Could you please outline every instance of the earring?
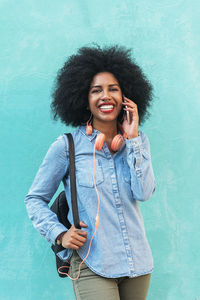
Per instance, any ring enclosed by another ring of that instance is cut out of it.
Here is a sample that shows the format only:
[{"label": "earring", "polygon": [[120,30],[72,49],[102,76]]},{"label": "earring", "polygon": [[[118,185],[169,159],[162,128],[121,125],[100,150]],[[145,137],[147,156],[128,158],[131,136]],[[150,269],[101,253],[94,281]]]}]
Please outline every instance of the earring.
[{"label": "earring", "polygon": [[93,130],[91,123],[92,119],[92,112],[88,121],[87,120],[86,131],[87,135],[91,135]]}]

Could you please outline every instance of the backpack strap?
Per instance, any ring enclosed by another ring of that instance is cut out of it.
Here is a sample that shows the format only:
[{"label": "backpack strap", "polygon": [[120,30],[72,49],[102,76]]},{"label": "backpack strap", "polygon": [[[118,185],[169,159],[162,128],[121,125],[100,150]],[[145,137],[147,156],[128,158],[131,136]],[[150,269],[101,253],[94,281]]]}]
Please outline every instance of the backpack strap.
[{"label": "backpack strap", "polygon": [[71,133],[65,133],[66,137],[67,136],[69,144],[69,165],[70,183],[71,198],[72,204],[72,210],[74,225],[76,228],[81,229],[78,211],[77,195],[76,184],[75,165],[75,156],[74,143],[73,138]]}]

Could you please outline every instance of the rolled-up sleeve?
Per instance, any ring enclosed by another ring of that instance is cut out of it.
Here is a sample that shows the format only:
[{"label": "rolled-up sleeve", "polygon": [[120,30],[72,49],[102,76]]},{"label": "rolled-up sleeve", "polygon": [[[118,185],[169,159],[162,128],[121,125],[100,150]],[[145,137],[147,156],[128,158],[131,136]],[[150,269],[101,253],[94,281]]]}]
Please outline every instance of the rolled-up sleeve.
[{"label": "rolled-up sleeve", "polygon": [[68,144],[66,139],[64,135],[58,137],[54,143],[50,147],[40,166],[38,171],[28,193],[25,198],[25,203],[28,214],[34,226],[39,233],[46,238],[46,240],[54,244],[57,236],[62,232],[68,230],[65,226],[58,221],[56,214],[51,211],[48,204],[57,190],[59,185],[66,173],[68,169]]},{"label": "rolled-up sleeve", "polygon": [[126,140],[127,152],[127,162],[129,166],[130,170],[131,178],[131,187],[133,195],[135,199],[141,201],[145,201],[149,199],[153,194],[155,190],[156,185],[155,180],[151,159],[150,146],[148,138],[145,134],[140,131],[139,136],[132,139]]}]

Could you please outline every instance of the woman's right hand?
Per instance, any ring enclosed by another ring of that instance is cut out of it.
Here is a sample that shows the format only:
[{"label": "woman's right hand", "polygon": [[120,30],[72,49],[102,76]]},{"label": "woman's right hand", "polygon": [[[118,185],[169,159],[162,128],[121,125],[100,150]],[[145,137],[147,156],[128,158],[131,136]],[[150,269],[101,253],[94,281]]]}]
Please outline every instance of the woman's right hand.
[{"label": "woman's right hand", "polygon": [[[70,229],[62,236],[62,246],[65,248],[71,248],[75,250],[79,250],[78,249],[83,246],[87,239],[87,232],[81,229],[77,229],[73,224]],[[80,221],[80,226],[85,228],[88,226],[82,221]]]}]

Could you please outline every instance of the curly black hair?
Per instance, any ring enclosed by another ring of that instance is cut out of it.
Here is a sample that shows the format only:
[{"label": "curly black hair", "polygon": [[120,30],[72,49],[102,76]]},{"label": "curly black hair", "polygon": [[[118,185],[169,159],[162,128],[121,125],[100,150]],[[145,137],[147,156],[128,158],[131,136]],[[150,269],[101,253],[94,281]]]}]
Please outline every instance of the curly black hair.
[{"label": "curly black hair", "polygon": [[78,50],[77,54],[70,56],[58,73],[55,85],[52,94],[53,100],[51,104],[51,108],[54,120],[60,117],[61,121],[67,125],[77,126],[85,124],[90,116],[90,111],[87,109],[88,105],[88,99],[89,89],[94,76],[98,73],[103,72],[109,72],[113,74],[118,81],[122,91],[125,96],[133,101],[137,104],[140,124],[144,122],[149,115],[147,110],[150,105],[152,98],[152,86],[140,68],[131,58],[131,49],[126,49],[125,47],[116,45],[108,47],[101,48],[97,45],[90,47],[83,47]]}]

